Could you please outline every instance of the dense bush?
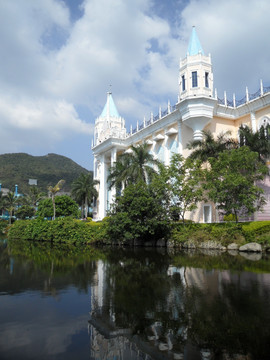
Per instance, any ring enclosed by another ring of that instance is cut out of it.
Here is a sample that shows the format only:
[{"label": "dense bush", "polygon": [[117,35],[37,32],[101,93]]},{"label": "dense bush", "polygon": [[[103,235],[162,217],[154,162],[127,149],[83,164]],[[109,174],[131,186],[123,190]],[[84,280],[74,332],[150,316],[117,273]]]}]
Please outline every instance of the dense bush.
[{"label": "dense bush", "polygon": [[29,220],[20,220],[16,221],[9,231],[8,238],[13,239],[33,240],[42,241],[47,241],[63,243],[91,243],[101,241],[103,236],[103,223],[85,222],[67,217],[50,221],[41,219]]},{"label": "dense bush", "polygon": [[184,225],[179,223],[173,225],[172,234],[172,240],[177,243],[183,243],[189,241],[191,241],[198,244],[209,240],[220,242],[224,247],[231,243],[234,242],[240,245],[246,242],[245,239],[241,224],[237,223],[227,223],[205,224],[192,224]]},{"label": "dense bush", "polygon": [[[67,216],[80,217],[80,212],[77,203],[70,197],[66,195],[58,195],[60,196],[55,196],[56,216],[57,217]],[[47,198],[40,201],[38,207],[37,216],[41,217],[42,218],[49,218],[53,217],[53,205],[52,200],[51,198]]]},{"label": "dense bush", "polygon": [[153,196],[148,185],[141,181],[136,184],[127,186],[124,191],[122,196],[117,198],[107,222],[108,226],[106,228],[108,237],[112,242],[119,243],[124,243],[131,244],[135,241],[143,243],[147,241],[157,240],[165,237],[169,235],[169,220],[158,196]]},{"label": "dense bush", "polygon": [[263,244],[269,244],[270,246],[270,221],[261,221],[259,222],[253,222],[247,223],[242,226],[243,232],[244,235],[247,241],[252,241],[259,242]]},{"label": "dense bush", "polygon": [[6,220],[0,220],[0,234],[4,232],[8,225],[8,221]]}]

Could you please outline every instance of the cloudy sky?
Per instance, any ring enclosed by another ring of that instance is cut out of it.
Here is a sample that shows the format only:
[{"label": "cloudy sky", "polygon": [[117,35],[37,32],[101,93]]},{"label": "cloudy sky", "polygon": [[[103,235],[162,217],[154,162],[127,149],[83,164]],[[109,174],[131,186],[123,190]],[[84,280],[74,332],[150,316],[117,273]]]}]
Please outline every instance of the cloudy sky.
[{"label": "cloudy sky", "polygon": [[172,104],[177,102],[179,58],[185,56],[192,27],[195,26],[205,53],[211,53],[214,73],[214,86],[218,91],[218,96],[222,98],[225,89],[230,99],[235,91],[237,99],[244,97],[246,85],[251,93],[259,90],[259,82],[262,78],[265,86],[270,86],[270,35],[269,24],[270,4],[269,0],[83,0],[0,0],[0,153],[25,152],[34,155],[44,155],[48,153],[55,153],[69,157],[87,169],[92,169],[91,143],[95,118],[100,115],[106,100],[106,94],[110,87],[119,112],[126,120],[127,128],[150,116],[150,111],[157,115],[159,104],[164,109],[169,98]]}]

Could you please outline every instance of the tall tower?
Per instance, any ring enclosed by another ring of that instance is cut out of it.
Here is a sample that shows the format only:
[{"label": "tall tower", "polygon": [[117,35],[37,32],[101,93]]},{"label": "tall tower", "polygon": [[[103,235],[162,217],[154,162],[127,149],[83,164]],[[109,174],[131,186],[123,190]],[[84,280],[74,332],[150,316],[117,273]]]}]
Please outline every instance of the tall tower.
[{"label": "tall tower", "polygon": [[206,56],[203,50],[196,32],[195,27],[193,27],[192,32],[187,51],[186,56],[182,61],[180,58],[179,81],[180,112],[182,116],[182,121],[193,130],[193,135],[194,139],[198,140],[202,139],[202,131],[206,125],[210,122],[213,117],[213,112],[216,101],[213,97],[213,78],[211,58],[211,55]]},{"label": "tall tower", "polygon": [[125,138],[126,136],[125,120],[120,116],[115,105],[111,92],[107,92],[107,100],[102,112],[100,116],[96,119],[95,124],[94,146],[95,146],[109,138]]},{"label": "tall tower", "polygon": [[194,26],[193,26],[191,35],[186,56],[183,60],[180,59],[179,90],[180,100],[191,96],[213,96],[213,78],[211,58],[210,54],[206,56],[201,45]]},{"label": "tall tower", "polygon": [[124,143],[126,136],[125,120],[119,114],[112,97],[112,92],[107,92],[107,101],[100,116],[96,119],[95,124],[94,142],[92,148],[94,155],[94,178],[99,181],[99,185],[97,187],[99,195],[94,211],[96,219],[101,219],[105,217],[110,205],[114,200],[116,193],[115,188],[110,188],[107,179],[110,167],[113,166],[117,159],[117,153],[124,151],[127,147]]}]

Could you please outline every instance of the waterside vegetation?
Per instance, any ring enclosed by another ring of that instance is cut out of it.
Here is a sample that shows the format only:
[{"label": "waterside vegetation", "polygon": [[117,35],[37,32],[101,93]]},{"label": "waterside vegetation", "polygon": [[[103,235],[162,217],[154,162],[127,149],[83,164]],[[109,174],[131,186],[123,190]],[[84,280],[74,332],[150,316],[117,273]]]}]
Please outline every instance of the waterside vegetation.
[{"label": "waterside vegetation", "polygon": [[[203,140],[190,143],[189,147],[194,150],[186,160],[179,153],[172,156],[170,166],[166,166],[149,154],[146,142],[122,154],[111,168],[108,179],[110,184],[115,186],[117,195],[113,204],[108,212],[108,217],[101,222],[86,221],[87,209],[97,195],[94,178],[83,174],[73,184],[72,196],[80,205],[85,221],[75,220],[78,215],[78,205],[69,203],[67,199],[57,206],[57,202],[62,196],[55,196],[61,187],[63,179],[55,186],[48,187],[53,197],[39,201],[37,214],[38,218],[34,220],[16,221],[9,231],[9,237],[44,241],[78,243],[101,243],[123,245],[154,245],[174,247],[206,247],[223,249],[232,243],[236,248],[248,242],[259,242],[266,251],[270,243],[270,222],[239,223],[239,219],[244,215],[249,215],[263,208],[265,201],[264,195],[259,183],[269,171],[265,163],[270,154],[269,141],[269,126],[255,134],[250,133],[246,128],[240,128],[240,142],[229,140],[227,132],[215,139],[205,131]],[[185,221],[186,213],[194,211],[202,201],[214,203],[225,223],[207,224],[198,224]],[[52,222],[43,219],[49,216],[53,218]],[[44,212],[46,208],[50,208],[50,214]],[[251,148],[256,145],[256,152]],[[249,146],[245,145],[245,138]],[[51,201],[51,205],[45,203]]]}]

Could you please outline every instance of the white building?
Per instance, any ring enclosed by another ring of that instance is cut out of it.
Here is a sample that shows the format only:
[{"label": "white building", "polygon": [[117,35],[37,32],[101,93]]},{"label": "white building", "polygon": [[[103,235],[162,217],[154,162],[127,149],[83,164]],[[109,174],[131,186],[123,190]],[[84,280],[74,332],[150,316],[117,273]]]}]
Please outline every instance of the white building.
[{"label": "white building", "polygon": [[[115,189],[109,190],[107,179],[109,168],[114,164],[118,155],[124,152],[132,145],[136,145],[146,142],[149,146],[149,151],[168,166],[172,155],[175,151],[186,157],[190,154],[186,144],[193,139],[202,139],[202,130],[209,130],[215,135],[230,130],[233,137],[237,137],[239,126],[242,124],[250,126],[255,131],[262,125],[270,124],[270,87],[264,87],[261,80],[260,87],[257,93],[250,95],[247,88],[245,98],[237,102],[234,96],[230,102],[224,92],[224,99],[219,99],[213,89],[213,77],[211,56],[205,54],[197,36],[195,28],[193,27],[188,49],[185,57],[180,60],[179,77],[179,87],[178,102],[172,107],[169,102],[166,111],[159,110],[159,114],[142,123],[128,133],[125,127],[125,120],[119,115],[110,92],[107,95],[107,101],[101,115],[96,119],[94,140],[92,148],[94,155],[94,178],[99,181],[99,196],[94,213],[95,219],[101,219],[105,217],[106,213],[114,199]],[[195,212],[188,214],[193,221],[210,222],[218,220],[214,204],[201,204]],[[256,220],[264,219],[270,212],[256,214]],[[267,193],[270,184],[268,176],[266,177],[264,187]]]}]

